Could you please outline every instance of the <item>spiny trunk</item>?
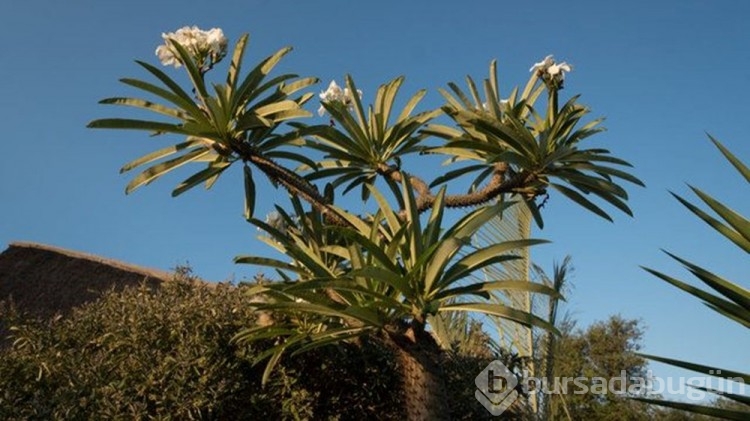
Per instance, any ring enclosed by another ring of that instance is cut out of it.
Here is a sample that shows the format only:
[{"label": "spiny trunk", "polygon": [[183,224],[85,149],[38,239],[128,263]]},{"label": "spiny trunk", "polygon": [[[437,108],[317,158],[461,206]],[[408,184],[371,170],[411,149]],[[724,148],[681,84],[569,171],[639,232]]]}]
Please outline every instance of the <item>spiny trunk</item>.
[{"label": "spiny trunk", "polygon": [[395,332],[389,334],[389,340],[397,357],[399,367],[402,377],[402,388],[404,395],[404,405],[405,419],[409,421],[416,421],[449,420],[450,416],[443,371],[440,365],[441,349],[429,333],[425,331],[423,325],[418,326],[410,325],[406,329],[402,328]]},{"label": "spiny trunk", "polygon": [[247,160],[252,163],[268,177],[272,180],[282,185],[290,194],[298,196],[309,203],[324,215],[328,223],[340,226],[349,226],[350,224],[331,209],[330,204],[318,191],[316,187],[308,182],[302,177],[290,170],[278,164],[271,159],[257,154],[248,154]]}]

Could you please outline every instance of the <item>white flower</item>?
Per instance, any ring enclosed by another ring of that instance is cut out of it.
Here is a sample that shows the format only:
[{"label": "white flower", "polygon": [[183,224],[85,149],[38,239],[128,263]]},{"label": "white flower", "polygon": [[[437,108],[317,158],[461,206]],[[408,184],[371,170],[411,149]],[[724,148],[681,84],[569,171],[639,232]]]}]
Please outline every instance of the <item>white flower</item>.
[{"label": "white flower", "polygon": [[535,63],[529,71],[538,73],[540,77],[544,78],[547,82],[551,82],[560,87],[561,83],[564,79],[564,73],[572,71],[572,66],[565,62],[557,63],[555,61],[553,55],[547,55],[541,62]]},{"label": "white flower", "polygon": [[219,28],[213,28],[209,30],[206,36],[206,41],[209,47],[210,52],[217,55],[225,54],[228,42],[227,38],[224,35],[223,31]]},{"label": "white flower", "polygon": [[546,72],[553,77],[560,75],[560,78],[564,78],[564,73],[572,70],[571,66],[565,62],[562,63],[550,65]]},{"label": "white flower", "polygon": [[[319,95],[321,102],[343,101],[344,96],[344,92],[337,84],[334,79],[330,83],[326,91],[321,92]],[[318,110],[318,115],[323,116],[326,111],[322,104]]]},{"label": "white flower", "polygon": [[536,63],[530,68],[530,72],[539,71],[545,71],[551,66],[554,64],[554,60],[553,55],[548,55],[541,61]]},{"label": "white flower", "polygon": [[213,28],[207,31],[202,30],[195,26],[190,27],[186,26],[172,33],[165,33],[161,34],[166,44],[157,47],[156,54],[163,65],[167,66],[172,65],[179,68],[183,63],[178,53],[172,45],[169,40],[176,42],[191,54],[198,65],[202,67],[207,66],[209,67],[219,62],[226,54],[226,50],[228,42],[220,28]]},{"label": "white flower", "polygon": [[181,63],[177,57],[176,53],[172,50],[171,46],[161,45],[156,49],[156,54],[163,65],[168,66],[172,65],[178,68],[181,66]]},{"label": "white flower", "polygon": [[[330,83],[327,89],[319,94],[321,102],[329,103],[332,102],[339,102],[351,108],[354,100],[349,88],[341,89],[333,79]],[[325,108],[322,104],[318,110],[318,115],[323,116],[326,112]],[[361,100],[363,94],[361,90],[357,90],[357,94]]]},{"label": "white flower", "polygon": [[343,91],[337,84],[335,80],[330,82],[330,83],[326,91],[321,92],[319,95],[321,101],[330,102],[330,101],[341,100],[343,97]]}]

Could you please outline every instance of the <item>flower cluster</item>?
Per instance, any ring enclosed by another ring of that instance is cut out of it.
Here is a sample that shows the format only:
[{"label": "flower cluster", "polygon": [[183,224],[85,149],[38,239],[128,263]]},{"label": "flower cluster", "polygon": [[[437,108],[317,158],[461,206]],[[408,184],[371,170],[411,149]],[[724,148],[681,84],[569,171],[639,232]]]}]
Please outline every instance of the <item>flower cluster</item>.
[{"label": "flower cluster", "polygon": [[565,62],[556,63],[552,55],[548,55],[540,62],[536,63],[531,67],[530,72],[537,72],[539,76],[549,83],[551,83],[555,86],[560,87],[564,79],[564,73],[572,71],[572,66]]},{"label": "flower cluster", "polygon": [[[348,107],[352,108],[354,99],[351,92],[348,88],[341,89],[336,83],[335,81],[331,81],[326,91],[321,92],[319,95],[321,102],[329,103],[332,102],[340,102]],[[326,111],[322,104],[318,110],[318,115],[323,116]],[[357,89],[357,94],[361,100],[362,97],[362,91]]]},{"label": "flower cluster", "polygon": [[177,42],[191,54],[200,68],[205,71],[218,62],[226,55],[228,41],[220,28],[213,28],[207,31],[202,30],[195,26],[190,27],[186,26],[172,33],[165,33],[161,34],[166,44],[158,46],[155,52],[162,64],[166,66],[172,65],[176,67],[183,65],[181,58],[169,40]]}]

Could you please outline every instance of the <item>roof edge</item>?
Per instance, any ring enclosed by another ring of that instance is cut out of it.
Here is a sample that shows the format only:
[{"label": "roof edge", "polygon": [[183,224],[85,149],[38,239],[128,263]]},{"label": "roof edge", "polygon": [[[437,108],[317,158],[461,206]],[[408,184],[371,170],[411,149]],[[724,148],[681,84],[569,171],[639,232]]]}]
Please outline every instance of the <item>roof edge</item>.
[{"label": "roof edge", "polygon": [[7,250],[14,248],[19,248],[41,250],[64,255],[70,257],[107,265],[123,270],[140,274],[149,277],[165,281],[170,281],[173,277],[172,273],[156,269],[144,267],[127,263],[117,260],[103,257],[92,254],[40,243],[20,241],[9,242]]}]

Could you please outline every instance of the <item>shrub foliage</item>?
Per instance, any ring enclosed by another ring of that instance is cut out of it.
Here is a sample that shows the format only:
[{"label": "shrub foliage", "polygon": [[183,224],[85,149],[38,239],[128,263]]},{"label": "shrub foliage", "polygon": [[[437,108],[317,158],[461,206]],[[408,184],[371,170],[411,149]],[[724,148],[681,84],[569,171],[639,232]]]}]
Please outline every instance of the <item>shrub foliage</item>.
[{"label": "shrub foliage", "polygon": [[[6,304],[0,307],[0,316],[11,328],[11,345],[0,351],[0,419],[349,419],[362,418],[397,419],[404,403],[400,379],[392,352],[375,337],[364,337],[358,342],[326,347],[283,361],[266,386],[261,386],[262,366],[252,366],[253,359],[272,343],[257,343],[250,347],[236,345],[231,339],[241,330],[257,321],[248,297],[241,287],[225,284],[209,285],[196,282],[185,269],[179,270],[175,280],[155,290],[144,286],[108,293],[101,299],[78,308],[68,317],[42,321],[24,317]],[[474,377],[492,358],[468,356],[445,358],[446,370],[451,373],[448,386],[456,400],[450,404],[456,418],[469,419],[485,418],[488,413],[464,392],[473,390]]]}]

